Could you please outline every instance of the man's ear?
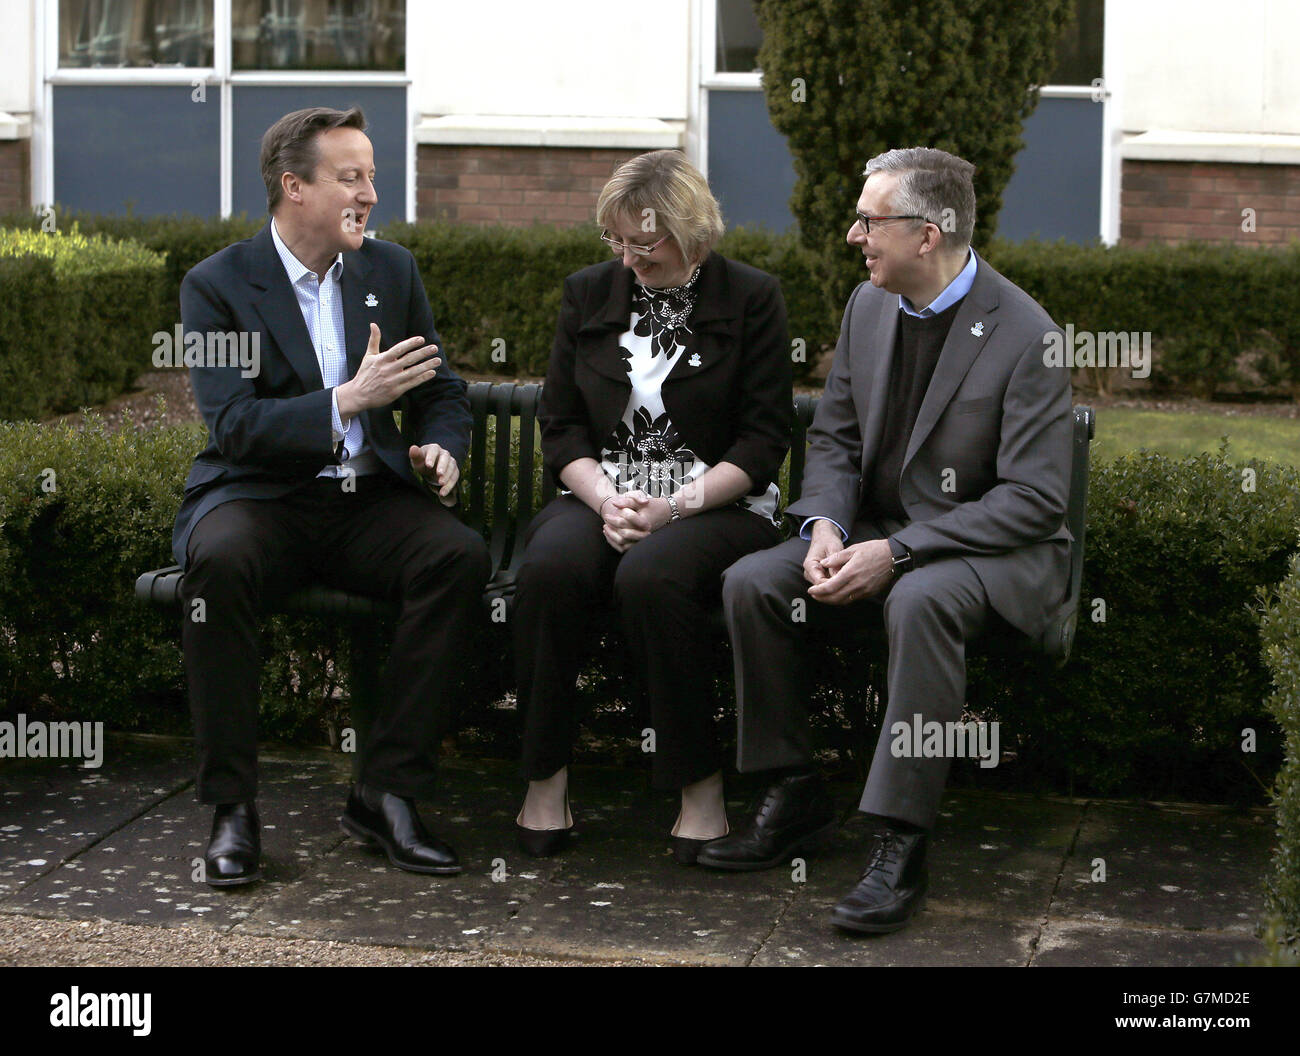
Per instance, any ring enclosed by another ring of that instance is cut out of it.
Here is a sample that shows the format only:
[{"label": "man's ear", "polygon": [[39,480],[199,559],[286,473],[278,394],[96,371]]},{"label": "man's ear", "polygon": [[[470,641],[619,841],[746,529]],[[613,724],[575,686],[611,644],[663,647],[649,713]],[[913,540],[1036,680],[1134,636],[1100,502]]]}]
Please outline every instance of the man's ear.
[{"label": "man's ear", "polygon": [[301,202],[303,181],[299,176],[291,172],[286,171],[281,174],[280,180],[283,197],[295,202]]},{"label": "man's ear", "polygon": [[942,234],[939,228],[931,223],[925,223],[924,228],[924,238],[919,250],[920,255],[923,256],[940,250],[942,245]]}]

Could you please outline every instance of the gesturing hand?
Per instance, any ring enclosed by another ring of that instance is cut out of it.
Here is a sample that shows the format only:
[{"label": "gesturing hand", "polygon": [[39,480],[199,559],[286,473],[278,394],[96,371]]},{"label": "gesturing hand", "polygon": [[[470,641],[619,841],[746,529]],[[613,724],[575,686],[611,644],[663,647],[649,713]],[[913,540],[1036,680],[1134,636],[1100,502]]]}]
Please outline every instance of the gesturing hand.
[{"label": "gesturing hand", "polygon": [[368,346],[354,377],[338,386],[336,393],[340,416],[348,420],[360,411],[389,405],[412,388],[434,377],[442,361],[437,357],[438,345],[426,345],[423,336],[407,338],[383,352],[379,351],[381,335],[378,325],[371,322]]},{"label": "gesturing hand", "polygon": [[413,472],[436,485],[439,500],[447,507],[455,504],[455,488],[460,476],[459,466],[455,458],[438,444],[429,444],[422,447],[412,445],[408,452]]}]

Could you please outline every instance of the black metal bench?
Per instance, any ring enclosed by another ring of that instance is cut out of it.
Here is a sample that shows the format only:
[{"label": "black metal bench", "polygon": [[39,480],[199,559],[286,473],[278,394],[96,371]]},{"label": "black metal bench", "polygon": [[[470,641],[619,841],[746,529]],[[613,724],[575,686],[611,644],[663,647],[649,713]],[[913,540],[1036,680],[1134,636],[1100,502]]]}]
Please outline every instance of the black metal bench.
[{"label": "black metal bench", "polygon": [[[482,533],[488,544],[495,571],[484,593],[487,606],[513,594],[514,579],[522,557],[524,534],[533,515],[555,495],[555,484],[541,471],[536,429],[540,384],[477,383],[468,386],[474,428],[463,490],[467,522]],[[396,604],[323,586],[312,586],[290,595],[276,611],[289,614],[351,618],[353,625],[352,692],[356,712],[366,712],[377,696],[380,662],[384,645],[375,632],[380,619],[396,616]],[[1071,488],[1066,521],[1072,533],[1070,591],[1036,646],[1046,659],[1059,666],[1068,659],[1076,628],[1083,560],[1090,441],[1096,428],[1092,408],[1074,407]],[[816,408],[817,398],[806,394],[794,398],[792,446],[784,495],[787,504],[798,498],[803,480],[806,432]],[[182,569],[174,565],[140,574],[135,585],[136,598],[147,604],[179,608]]]}]

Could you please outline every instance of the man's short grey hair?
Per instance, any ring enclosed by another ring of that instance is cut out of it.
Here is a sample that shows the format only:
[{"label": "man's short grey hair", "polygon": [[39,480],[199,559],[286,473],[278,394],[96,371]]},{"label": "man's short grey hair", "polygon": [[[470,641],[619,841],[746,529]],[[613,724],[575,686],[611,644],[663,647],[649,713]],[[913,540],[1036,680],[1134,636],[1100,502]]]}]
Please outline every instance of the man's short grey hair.
[{"label": "man's short grey hair", "polygon": [[943,249],[949,252],[964,250],[970,245],[975,223],[976,201],[972,178],[976,168],[973,164],[947,152],[931,148],[915,147],[892,149],[869,159],[864,170],[864,178],[878,172],[892,173],[898,180],[892,207],[898,215],[918,215],[940,227]]}]

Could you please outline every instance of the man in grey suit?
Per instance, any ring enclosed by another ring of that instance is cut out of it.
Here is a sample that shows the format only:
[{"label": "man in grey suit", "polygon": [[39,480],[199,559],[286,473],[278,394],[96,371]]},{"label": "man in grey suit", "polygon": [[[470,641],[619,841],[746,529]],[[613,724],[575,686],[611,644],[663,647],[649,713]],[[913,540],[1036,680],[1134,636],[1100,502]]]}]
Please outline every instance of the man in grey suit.
[{"label": "man in grey suit", "polygon": [[1067,590],[1069,533],[1064,523],[1069,477],[1071,399],[1068,372],[1044,364],[1044,335],[1059,330],[1044,310],[969,248],[976,215],[971,163],[939,150],[912,148],[889,151],[870,160],[847,242],[861,250],[870,276],[850,297],[829,377],[812,426],[802,498],[788,509],[801,537],[738,561],[724,576],[724,603],[736,664],[739,770],[768,772],[768,790],[746,825],[702,849],[700,864],[746,871],[777,865],[835,828],[837,815],[814,769],[805,702],[812,682],[803,665],[804,634],[829,620],[864,621],[882,612],[888,643],[888,709],[860,807],[873,821],[867,866],[857,886],[833,911],[833,922],[852,930],[885,933],[905,926],[927,888],[926,847],[952,759],[929,756],[889,733],[899,721],[912,728],[960,720],[965,699],[965,649],[995,614],[1023,633],[1037,635]]}]

